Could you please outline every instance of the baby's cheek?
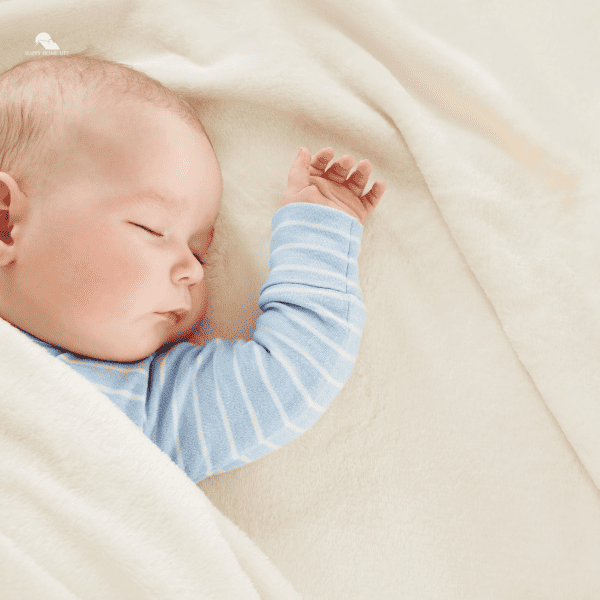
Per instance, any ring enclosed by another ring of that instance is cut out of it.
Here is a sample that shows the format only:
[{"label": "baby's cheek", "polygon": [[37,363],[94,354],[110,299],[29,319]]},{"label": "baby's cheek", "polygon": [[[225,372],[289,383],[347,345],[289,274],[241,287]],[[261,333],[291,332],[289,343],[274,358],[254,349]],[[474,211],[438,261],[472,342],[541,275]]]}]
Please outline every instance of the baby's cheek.
[{"label": "baby's cheek", "polygon": [[93,256],[88,256],[86,273],[81,276],[81,288],[86,291],[88,308],[94,312],[113,316],[117,314],[122,315],[144,309],[149,300],[142,298],[152,282],[152,275],[146,263],[134,252],[120,251],[118,244],[112,245],[106,244],[96,244]]},{"label": "baby's cheek", "polygon": [[201,282],[195,285],[192,289],[193,306],[196,311],[195,321],[196,321],[202,318],[206,312],[208,305],[208,290],[204,279]]}]

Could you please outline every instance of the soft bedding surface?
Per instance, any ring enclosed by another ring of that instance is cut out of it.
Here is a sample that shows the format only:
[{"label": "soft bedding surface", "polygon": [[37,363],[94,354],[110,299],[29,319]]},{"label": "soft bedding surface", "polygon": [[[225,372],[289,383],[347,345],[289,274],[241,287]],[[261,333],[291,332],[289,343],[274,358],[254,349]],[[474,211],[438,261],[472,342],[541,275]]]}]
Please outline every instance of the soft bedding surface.
[{"label": "soft bedding surface", "polygon": [[593,2],[497,2],[352,0],[227,2],[9,1],[0,4],[2,69],[22,60],[40,32],[48,32],[61,49],[73,52],[89,47],[148,74],[180,92],[196,107],[215,147],[224,177],[223,211],[214,242],[211,306],[196,342],[216,337],[251,337],[259,290],[267,275],[270,220],[280,204],[289,167],[301,145],[314,152],[325,145],[373,164],[371,180],[384,179],[388,190],[364,232],[359,267],[368,316],[354,375],[314,428],[279,451],[235,471],[208,479],[196,487],[98,392],[63,365],[57,366],[10,325],[0,320],[2,482],[0,486],[1,588],[15,590],[11,597],[35,597],[37,588],[55,598],[287,598],[328,599],[463,598],[592,598],[600,594],[600,299],[599,56],[600,13]]}]

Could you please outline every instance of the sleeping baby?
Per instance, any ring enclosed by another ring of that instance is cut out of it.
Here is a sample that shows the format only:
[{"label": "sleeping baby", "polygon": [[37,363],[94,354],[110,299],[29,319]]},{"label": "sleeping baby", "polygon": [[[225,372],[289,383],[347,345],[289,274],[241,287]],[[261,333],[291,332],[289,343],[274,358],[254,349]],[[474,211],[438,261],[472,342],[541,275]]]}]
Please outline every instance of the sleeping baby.
[{"label": "sleeping baby", "polygon": [[48,56],[25,61],[0,75],[0,316],[95,385],[194,481],[242,466],[292,441],[318,420],[349,378],[356,358],[366,313],[359,284],[357,260],[364,223],[385,192],[385,183],[377,180],[368,193],[363,193],[372,168],[369,160],[361,160],[349,176],[355,160],[346,154],[327,167],[336,153],[329,147],[312,154],[302,147],[290,168],[283,204],[272,219],[271,270],[259,297],[261,311],[252,340],[215,339],[203,346],[187,341],[199,325],[209,302],[204,273],[210,267],[210,248],[222,194],[222,178],[213,146],[193,110],[183,99],[157,81],[126,66],[85,52],[63,56]]}]

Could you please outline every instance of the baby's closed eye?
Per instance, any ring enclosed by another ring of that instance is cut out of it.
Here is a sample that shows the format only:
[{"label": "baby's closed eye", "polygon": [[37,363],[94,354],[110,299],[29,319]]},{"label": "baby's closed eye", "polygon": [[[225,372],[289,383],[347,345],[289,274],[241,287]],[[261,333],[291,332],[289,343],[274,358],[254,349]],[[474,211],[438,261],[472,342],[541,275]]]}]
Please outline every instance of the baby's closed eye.
[{"label": "baby's closed eye", "polygon": [[[143,225],[136,223],[131,222],[131,224],[143,229],[154,235],[158,237],[163,237],[163,234],[161,234]],[[204,266],[206,264],[205,262],[200,255],[194,253],[195,258],[200,262],[200,264]]]},{"label": "baby's closed eye", "polygon": [[157,236],[162,237],[162,234],[161,234],[146,227],[142,225],[135,223],[130,223],[145,230]]}]

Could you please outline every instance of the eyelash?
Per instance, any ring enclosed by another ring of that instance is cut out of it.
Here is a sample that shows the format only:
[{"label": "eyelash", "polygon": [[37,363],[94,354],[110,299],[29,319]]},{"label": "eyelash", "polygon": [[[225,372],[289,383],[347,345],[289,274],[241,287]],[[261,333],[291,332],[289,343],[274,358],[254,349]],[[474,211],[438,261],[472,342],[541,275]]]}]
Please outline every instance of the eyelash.
[{"label": "eyelash", "polygon": [[[163,235],[148,228],[142,225],[134,223],[131,224],[133,224],[156,236],[161,237],[163,237]],[[195,254],[194,253],[195,258],[199,261],[201,265],[205,266],[205,262],[201,259],[201,257]]]}]

